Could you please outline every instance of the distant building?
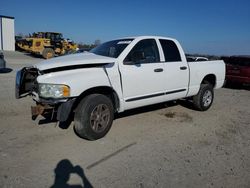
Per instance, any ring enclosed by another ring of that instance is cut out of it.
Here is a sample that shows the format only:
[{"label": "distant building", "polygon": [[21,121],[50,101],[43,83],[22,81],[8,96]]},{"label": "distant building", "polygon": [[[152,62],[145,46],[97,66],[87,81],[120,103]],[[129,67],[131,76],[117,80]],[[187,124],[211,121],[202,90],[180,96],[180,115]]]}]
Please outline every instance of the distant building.
[{"label": "distant building", "polygon": [[4,16],[0,15],[0,50],[13,51],[15,50],[15,39],[14,22],[14,17]]}]

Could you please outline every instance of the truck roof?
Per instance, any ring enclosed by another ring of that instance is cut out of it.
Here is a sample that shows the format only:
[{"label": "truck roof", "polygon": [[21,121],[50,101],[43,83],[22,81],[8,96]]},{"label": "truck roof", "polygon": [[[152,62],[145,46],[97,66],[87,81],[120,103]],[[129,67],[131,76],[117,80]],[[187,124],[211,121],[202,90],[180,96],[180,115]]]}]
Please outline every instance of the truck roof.
[{"label": "truck roof", "polygon": [[128,37],[118,38],[121,39],[132,39],[130,38],[135,39],[145,39],[149,38],[162,39],[172,40],[176,40],[176,39],[168,37],[156,36],[147,35],[143,36],[134,36]]}]

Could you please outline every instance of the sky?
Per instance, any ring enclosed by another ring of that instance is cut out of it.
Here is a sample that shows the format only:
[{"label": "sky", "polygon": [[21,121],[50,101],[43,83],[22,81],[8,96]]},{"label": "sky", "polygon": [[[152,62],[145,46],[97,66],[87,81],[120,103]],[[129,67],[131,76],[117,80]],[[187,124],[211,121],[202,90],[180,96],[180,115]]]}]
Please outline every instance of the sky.
[{"label": "sky", "polygon": [[0,7],[0,15],[11,16],[15,17],[15,34],[26,34],[41,31],[54,31],[63,33],[64,37],[69,38],[76,42],[81,42],[85,44],[92,44],[97,39],[103,42],[121,37],[145,35],[156,35],[175,38],[181,43],[186,53],[195,53],[215,55],[250,55],[250,0],[174,0],[85,0],[66,0],[68,1],[40,0],[35,1],[29,0],[1,0]]}]

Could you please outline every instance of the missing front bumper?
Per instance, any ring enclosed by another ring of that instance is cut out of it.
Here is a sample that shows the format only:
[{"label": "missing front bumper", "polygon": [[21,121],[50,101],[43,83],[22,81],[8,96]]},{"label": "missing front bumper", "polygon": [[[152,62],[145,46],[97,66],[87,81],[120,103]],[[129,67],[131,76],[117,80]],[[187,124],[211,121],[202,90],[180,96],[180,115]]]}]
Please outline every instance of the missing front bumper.
[{"label": "missing front bumper", "polygon": [[44,106],[39,104],[35,106],[31,106],[31,110],[32,120],[34,120],[40,115],[44,115],[46,113],[52,112],[54,108],[55,107],[53,107],[46,105]]},{"label": "missing front bumper", "polygon": [[31,110],[32,120],[34,120],[40,115],[46,117],[50,116],[52,120],[55,116],[57,120],[58,121],[63,122],[67,121],[69,117],[72,112],[74,104],[75,104],[76,98],[72,98],[74,99],[70,99],[65,102],[60,103],[56,103],[52,105],[46,104],[38,104],[35,106],[31,106]]}]

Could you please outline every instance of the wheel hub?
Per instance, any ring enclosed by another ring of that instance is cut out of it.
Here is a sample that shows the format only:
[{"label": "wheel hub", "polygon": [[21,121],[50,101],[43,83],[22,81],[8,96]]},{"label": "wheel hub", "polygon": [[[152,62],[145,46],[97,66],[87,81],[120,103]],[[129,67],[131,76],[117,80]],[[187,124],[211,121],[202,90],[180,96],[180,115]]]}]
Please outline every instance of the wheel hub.
[{"label": "wheel hub", "polygon": [[212,102],[212,96],[213,98],[212,93],[212,92],[208,90],[206,91],[205,92],[202,99],[203,104],[205,107],[209,106]]},{"label": "wheel hub", "polygon": [[90,119],[90,123],[93,131],[98,132],[96,133],[101,132],[107,127],[110,120],[111,113],[107,105],[103,104],[98,104],[91,113]]}]

